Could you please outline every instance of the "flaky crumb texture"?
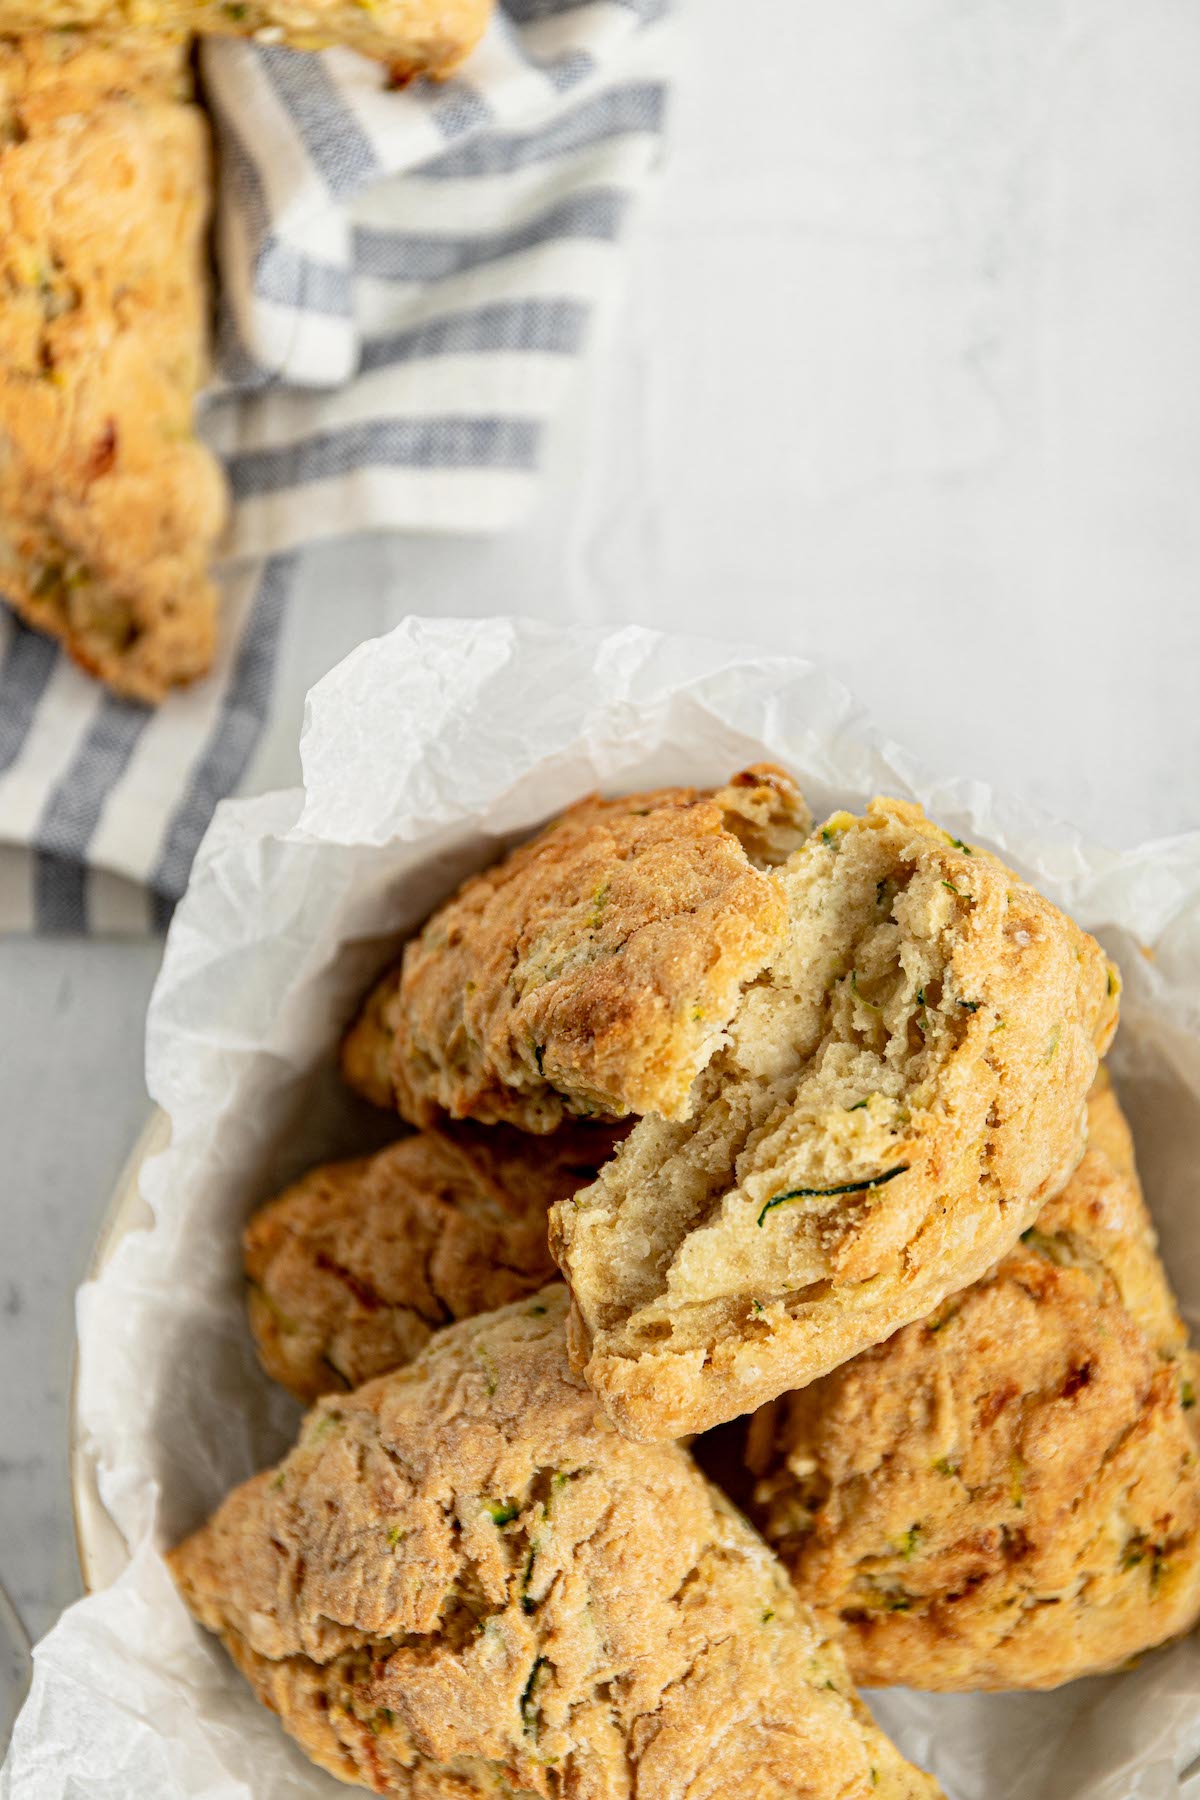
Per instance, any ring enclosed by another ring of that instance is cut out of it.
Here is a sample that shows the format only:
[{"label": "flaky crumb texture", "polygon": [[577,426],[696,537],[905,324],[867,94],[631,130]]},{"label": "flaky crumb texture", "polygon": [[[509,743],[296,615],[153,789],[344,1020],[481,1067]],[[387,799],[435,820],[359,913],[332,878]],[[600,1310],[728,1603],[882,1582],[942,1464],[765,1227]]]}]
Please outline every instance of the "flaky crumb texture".
[{"label": "flaky crumb texture", "polygon": [[862,818],[837,813],[772,877],[787,907],[787,929],[765,969],[747,985],[722,1045],[698,1080],[685,1119],[643,1118],[592,1187],[551,1210],[551,1247],[573,1290],[572,1347],[577,1363],[622,1431],[651,1440],[711,1427],[816,1378],[984,1273],[1065,1183],[1082,1152],[1085,1097],[1116,1019],[1118,979],[1096,942],[995,858],[954,839],[906,802],[875,800]]}]

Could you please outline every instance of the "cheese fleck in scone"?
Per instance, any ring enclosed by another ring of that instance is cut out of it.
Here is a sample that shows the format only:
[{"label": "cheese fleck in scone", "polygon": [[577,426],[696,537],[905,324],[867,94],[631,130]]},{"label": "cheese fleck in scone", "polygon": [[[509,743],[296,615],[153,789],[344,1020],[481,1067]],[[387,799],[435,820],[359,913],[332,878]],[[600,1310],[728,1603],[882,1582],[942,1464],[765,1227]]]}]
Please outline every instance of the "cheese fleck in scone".
[{"label": "cheese fleck in scone", "polygon": [[203,113],[192,103],[184,48],[135,36],[117,43],[50,33],[0,41],[0,595],[30,624],[58,638],[77,661],[121,693],[150,703],[209,668],[214,640],[217,595],[205,571],[224,517],[224,484],[217,465],[193,434],[192,407],[204,373],[209,296],[204,264],[210,188],[209,143]]},{"label": "cheese fleck in scone", "polygon": [[121,33],[134,30],[179,37],[195,34],[238,35],[308,51],[341,45],[388,64],[397,82],[419,75],[442,77],[452,73],[478,43],[491,12],[491,0],[0,0],[0,33],[20,33],[57,28]]},{"label": "cheese fleck in scone", "polygon": [[774,877],[790,915],[784,943],[745,992],[723,1045],[698,1080],[687,1119],[643,1118],[594,1185],[551,1211],[551,1247],[573,1290],[572,1354],[621,1430],[650,1441],[708,1428],[818,1377],[976,1278],[1017,1240],[1049,1196],[1062,1188],[1082,1153],[1085,1098],[1116,1021],[1117,977],[1095,941],[993,857],[953,840],[910,804],[875,800],[863,818],[837,813]]},{"label": "cheese fleck in scone", "polygon": [[671,1118],[685,1115],[693,1079],[718,1045],[744,984],[755,976],[781,941],[786,917],[783,896],[767,871],[801,842],[811,819],[794,783],[783,772],[764,766],[743,772],[716,794],[683,788],[580,803],[497,864],[468,880],[407,947],[401,965],[380,981],[344,1042],[343,1069],[352,1086],[423,1127],[448,1116],[550,1132],[567,1114],[614,1116],[655,1110]]},{"label": "cheese fleck in scone", "polygon": [[563,1289],[552,1286],[532,1299],[440,1332],[414,1365],[316,1407],[289,1457],[234,1492],[209,1523],[172,1553],[173,1572],[196,1618],[220,1636],[254,1689],[313,1760],[348,1783],[423,1800],[575,1795],[581,1800],[699,1800],[896,1800],[937,1795],[935,1783],[905,1762],[856,1699],[839,1649],[798,1601],[779,1563],[676,1446],[634,1446],[612,1431],[566,1363]]},{"label": "cheese fleck in scone", "polygon": [[439,1326],[495,1308],[535,1291],[555,1274],[547,1243],[547,1207],[590,1181],[615,1145],[612,1128],[580,1125],[537,1140],[505,1128],[417,1133],[369,1157],[317,1167],[256,1213],[243,1235],[250,1324],[264,1369],[303,1401],[350,1388],[412,1360]]},{"label": "cheese fleck in scone", "polygon": [[758,1477],[756,1515],[810,1602],[842,1622],[850,1665],[862,1682],[942,1689],[1043,1688],[1118,1667],[1132,1656],[1192,1627],[1200,1613],[1200,1443],[1195,1406],[1200,1382],[1155,1246],[1133,1165],[1129,1134],[1111,1090],[1102,1087],[1091,1100],[1089,1149],[1066,1190],[1046,1207],[1018,1245],[982,1281],[818,1383],[763,1409],[751,1426],[747,1458]]}]

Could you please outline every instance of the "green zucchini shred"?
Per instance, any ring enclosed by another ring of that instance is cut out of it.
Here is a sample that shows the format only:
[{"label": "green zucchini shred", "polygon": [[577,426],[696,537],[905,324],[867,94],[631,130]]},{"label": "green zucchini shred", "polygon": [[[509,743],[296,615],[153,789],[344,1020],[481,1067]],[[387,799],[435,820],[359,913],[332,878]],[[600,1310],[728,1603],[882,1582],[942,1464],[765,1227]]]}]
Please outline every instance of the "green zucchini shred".
[{"label": "green zucchini shred", "polygon": [[534,1693],[542,1669],[549,1666],[549,1658],[539,1655],[535,1660],[520,1698],[519,1706],[524,1731],[528,1734],[532,1733],[536,1723],[537,1709],[534,1703]]},{"label": "green zucchini shred", "polygon": [[775,1196],[765,1204],[758,1217],[757,1223],[761,1228],[767,1214],[775,1208],[789,1201],[817,1197],[832,1197],[871,1191],[889,1182],[909,1169],[910,1165],[901,1163],[876,1176],[863,1180],[826,1187],[802,1188],[787,1191]]}]

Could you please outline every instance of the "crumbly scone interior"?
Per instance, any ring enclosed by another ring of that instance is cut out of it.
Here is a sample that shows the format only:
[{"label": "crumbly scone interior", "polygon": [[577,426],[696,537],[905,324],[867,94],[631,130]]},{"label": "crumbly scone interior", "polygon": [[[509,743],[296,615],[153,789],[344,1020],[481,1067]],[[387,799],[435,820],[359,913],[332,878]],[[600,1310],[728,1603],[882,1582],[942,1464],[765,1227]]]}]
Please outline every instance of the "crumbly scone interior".
[{"label": "crumbly scone interior", "polygon": [[761,870],[781,867],[800,848],[812,830],[813,820],[810,808],[793,781],[770,764],[757,764],[737,773],[726,785],[716,791],[713,798],[722,811],[724,827],[739,839],[752,865]]},{"label": "crumbly scone interior", "polygon": [[[1001,1070],[1011,1025],[992,1004],[984,933],[974,929],[973,867],[990,866],[992,887],[1000,865],[926,826],[914,832],[913,809],[875,802],[863,821],[836,814],[778,876],[787,896],[791,923],[786,946],[746,992],[723,1046],[700,1079],[688,1121],[643,1120],[595,1185],[569,1205],[569,1279],[584,1318],[609,1349],[631,1355],[669,1340],[672,1348],[705,1344],[730,1331],[753,1336],[757,1322],[821,1299],[831,1284],[858,1284],[862,1292],[922,1234],[956,1228],[937,1213],[936,1189],[991,1188],[996,1207],[1006,1205],[1004,1186],[989,1163],[988,1129],[995,1121],[997,1080],[951,1079],[955,1062]],[[944,1125],[948,1116],[955,1129],[938,1131],[942,1165],[908,1181],[925,1127]],[[1039,1060],[1093,1052],[1073,1023],[1039,1048]],[[1038,928],[1020,903],[1012,912],[1011,935],[1017,953]],[[1069,1019],[1071,997],[1063,986],[1061,1013]]]}]

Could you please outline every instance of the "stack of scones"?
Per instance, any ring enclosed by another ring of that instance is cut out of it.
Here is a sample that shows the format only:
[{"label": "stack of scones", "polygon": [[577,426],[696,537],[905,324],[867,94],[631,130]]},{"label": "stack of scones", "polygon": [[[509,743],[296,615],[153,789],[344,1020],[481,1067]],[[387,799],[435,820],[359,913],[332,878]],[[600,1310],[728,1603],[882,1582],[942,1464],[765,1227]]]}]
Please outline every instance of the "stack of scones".
[{"label": "stack of scones", "polygon": [[244,1241],[250,1325],[266,1371],[312,1407],[290,1454],[239,1488],[169,1559],[185,1601],[312,1760],[348,1783],[420,1800],[540,1796],[600,1800],[845,1800],[938,1794],[871,1721],[853,1682],[942,1689],[1046,1688],[1114,1667],[1190,1628],[1200,1611],[1200,1500],[1195,1369],[1140,1192],[1129,1133],[1101,1062],[1117,1024],[1119,976],[1095,940],[1000,862],[893,799],[814,823],[792,779],[764,764],[712,792],[681,788],[582,802],[450,896],[366,997],[341,1046],[348,1084],[415,1128],[379,1154],[315,1169],[252,1217]]}]

